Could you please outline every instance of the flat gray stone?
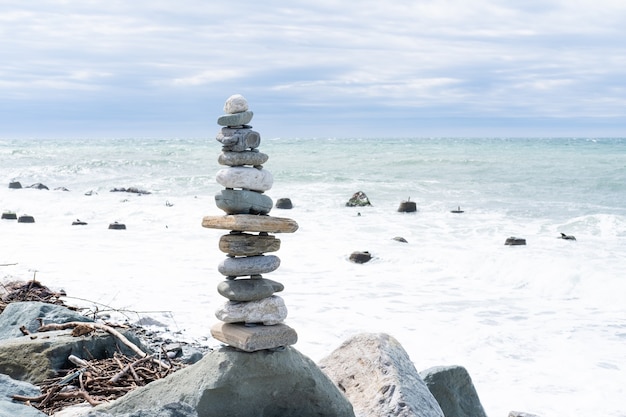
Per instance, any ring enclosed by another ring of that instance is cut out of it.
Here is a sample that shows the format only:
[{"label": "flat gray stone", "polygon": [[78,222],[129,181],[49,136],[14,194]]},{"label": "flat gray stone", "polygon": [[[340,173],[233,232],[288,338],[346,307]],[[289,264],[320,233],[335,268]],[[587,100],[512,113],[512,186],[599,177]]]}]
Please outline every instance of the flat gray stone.
[{"label": "flat gray stone", "polygon": [[259,275],[271,272],[277,269],[280,265],[280,258],[274,255],[261,255],[257,256],[226,258],[218,265],[218,271],[223,275],[229,277],[233,277],[253,275]]},{"label": "flat gray stone", "polygon": [[227,214],[267,214],[271,211],[273,203],[271,198],[268,196],[254,191],[225,189],[215,196],[216,205]]},{"label": "flat gray stone", "polygon": [[243,125],[247,125],[253,118],[253,111],[245,111],[241,112],[232,114],[228,114],[220,116],[217,121],[218,125],[222,126],[231,127],[238,127]]},{"label": "flat gray stone", "polygon": [[[183,402],[191,406],[202,417],[250,417],[254,416],[273,417],[355,417],[351,405],[337,388],[313,361],[293,348],[287,347],[281,351],[262,350],[249,353],[229,347],[224,347],[209,352],[197,363],[131,392],[111,403],[98,406],[94,409],[108,412],[116,416],[146,408],[146,404],[157,408],[170,403]],[[257,326],[265,330],[287,325]],[[220,323],[225,327],[238,326]]]},{"label": "flat gray stone", "polygon": [[469,374],[465,368],[460,366],[440,366],[430,368],[421,372],[420,375],[426,384],[428,388],[439,404],[445,416],[468,417],[487,417],[471,379]]},{"label": "flat gray stone", "polygon": [[260,169],[252,167],[230,167],[219,170],[216,175],[216,181],[225,188],[238,188],[263,192],[271,189],[273,182],[273,177],[270,171],[264,169]]},{"label": "flat gray stone", "polygon": [[273,295],[259,300],[242,302],[227,301],[224,305],[217,309],[215,314],[218,319],[226,323],[241,323],[252,324],[261,323],[266,326],[271,326],[282,322],[286,319],[288,312],[283,299],[277,295]]},{"label": "flat gray stone", "polygon": [[279,250],[281,241],[272,235],[264,234],[255,235],[246,233],[238,233],[233,233],[221,236],[219,242],[219,250],[232,256],[248,256],[261,255],[268,252],[275,252]]},{"label": "flat gray stone", "polygon": [[269,297],[276,292],[283,291],[284,287],[281,283],[265,278],[261,278],[259,279],[242,279],[226,280],[219,283],[217,289],[219,294],[232,301],[251,301],[258,300]]},{"label": "flat gray stone", "polygon": [[220,165],[233,166],[242,166],[246,165],[255,166],[260,166],[264,164],[269,159],[268,155],[259,151],[255,149],[256,150],[249,150],[238,152],[225,151],[220,154],[218,158],[218,162]]}]

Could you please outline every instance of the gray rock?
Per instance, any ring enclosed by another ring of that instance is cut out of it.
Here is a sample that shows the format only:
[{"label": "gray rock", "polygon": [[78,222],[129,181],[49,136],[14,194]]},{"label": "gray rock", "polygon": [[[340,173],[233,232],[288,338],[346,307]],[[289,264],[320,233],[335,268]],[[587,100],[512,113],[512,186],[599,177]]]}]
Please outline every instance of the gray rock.
[{"label": "gray rock", "polygon": [[268,155],[259,151],[255,149],[241,152],[235,152],[225,151],[220,154],[218,158],[218,162],[220,165],[233,166],[245,166],[243,165],[259,166],[263,165],[269,159]]},{"label": "gray rock", "polygon": [[252,191],[246,190],[238,190],[227,189],[221,190],[220,194],[215,195],[215,201],[218,208],[219,208],[228,214],[267,214],[271,211],[273,204],[272,199],[267,195]]},{"label": "gray rock", "polygon": [[285,288],[282,284],[275,281],[263,278],[258,279],[244,279],[226,280],[219,283],[217,289],[219,294],[232,301],[251,301],[263,299],[283,290]]},{"label": "gray rock", "polygon": [[408,355],[396,339],[386,334],[359,334],[349,339],[328,356],[320,361],[320,367],[344,393],[353,406],[356,414],[360,417],[400,416],[405,417],[444,417],[443,412],[419,375]]},{"label": "gray rock", "polygon": [[250,324],[261,323],[266,326],[271,326],[283,322],[286,318],[288,313],[287,308],[282,297],[273,295],[259,300],[240,302],[228,301],[218,309],[215,314],[218,319],[226,323],[243,323]]},{"label": "gray rock", "polygon": [[31,397],[35,397],[42,394],[39,388],[26,382],[18,381],[6,375],[0,374],[0,416],[33,417],[44,417],[47,415],[32,407],[27,405],[22,402],[17,402],[12,400],[12,395],[19,395]]},{"label": "gray rock", "polygon": [[276,204],[276,208],[281,209],[292,209],[293,207],[292,201],[288,198],[281,198],[277,200]]},{"label": "gray rock", "polygon": [[141,387],[109,404],[99,406],[95,409],[117,416],[124,413],[131,413],[143,408],[148,404],[158,408],[170,403],[184,402],[189,405],[202,417],[249,417],[253,416],[274,417],[353,417],[354,413],[350,404],[337,388],[311,360],[289,346],[281,351],[266,350],[250,353],[242,352],[230,347],[224,347],[207,353],[202,360],[165,378]]},{"label": "gray rock", "polygon": [[366,251],[356,251],[352,253],[351,253],[349,257],[349,260],[354,263],[362,264],[368,262],[372,259],[372,256],[370,252]]},{"label": "gray rock", "polygon": [[239,127],[248,124],[252,120],[253,116],[253,111],[245,111],[241,112],[232,114],[228,114],[220,116],[217,121],[218,125],[228,127]]},{"label": "gray rock", "polygon": [[275,252],[279,250],[281,241],[274,236],[266,234],[253,235],[253,234],[234,232],[220,237],[219,246],[219,250],[232,256],[248,256],[261,255],[268,252]]},{"label": "gray rock", "polygon": [[21,183],[18,181],[13,181],[9,183],[9,187],[7,188],[14,189],[21,189],[22,187]]},{"label": "gray rock", "polygon": [[398,209],[398,212],[416,212],[417,210],[416,203],[411,201],[402,201]]},{"label": "gray rock", "polygon": [[222,151],[241,152],[250,149],[255,149],[259,147],[261,138],[259,133],[253,130],[248,126],[241,128],[233,128],[223,127],[216,137],[216,140],[223,144]]},{"label": "gray rock", "polygon": [[23,325],[26,331],[33,333],[43,324],[58,324],[75,321],[88,322],[93,322],[89,318],[76,312],[71,310],[66,307],[47,303],[31,301],[25,302],[15,302],[8,304],[0,316],[0,340],[24,336],[24,334],[20,329]]},{"label": "gray rock", "polygon": [[[99,359],[112,357],[115,352],[120,352],[133,357],[134,352],[112,335],[102,331],[97,331],[91,334],[74,337],[71,329],[65,330],[35,333],[29,336],[0,340],[0,373],[8,375],[16,379],[36,384],[48,378],[55,376],[62,369],[67,369],[70,365],[68,358],[70,354],[83,358],[92,358]],[[142,348],[141,343],[131,334],[127,332],[123,334],[132,342]]]},{"label": "gray rock", "polygon": [[371,206],[371,204],[368,198],[364,192],[360,191],[359,191],[354,194],[353,195],[346,204],[346,206],[352,207],[359,206]]},{"label": "gray rock", "polygon": [[419,373],[420,375],[437,401],[446,417],[487,417],[483,408],[469,374],[466,369],[460,366],[441,366],[430,368]]},{"label": "gray rock", "polygon": [[246,352],[254,352],[264,350],[270,350],[281,349],[287,346],[291,346],[297,342],[298,338],[297,334],[294,329],[283,323],[268,326],[260,325],[247,325],[243,323],[231,323],[217,322],[212,326],[210,331],[213,338],[230,346]]},{"label": "gray rock", "polygon": [[522,238],[514,237],[510,237],[505,240],[505,245],[513,246],[520,245],[526,245],[526,239]]},{"label": "gray rock", "polygon": [[223,260],[218,266],[218,271],[223,275],[229,277],[233,277],[255,275],[259,275],[271,272],[277,269],[280,265],[280,258],[274,255],[260,255],[258,256],[237,257],[231,258],[229,257]]},{"label": "gray rock", "polygon": [[393,240],[403,243],[408,243],[408,241],[404,238],[400,236],[397,236],[393,238]]}]

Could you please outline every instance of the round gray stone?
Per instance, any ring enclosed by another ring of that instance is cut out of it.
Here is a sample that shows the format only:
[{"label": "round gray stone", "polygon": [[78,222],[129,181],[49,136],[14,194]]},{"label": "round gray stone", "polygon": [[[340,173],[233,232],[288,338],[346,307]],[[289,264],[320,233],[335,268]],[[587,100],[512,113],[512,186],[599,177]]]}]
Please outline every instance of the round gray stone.
[{"label": "round gray stone", "polygon": [[239,190],[225,189],[215,196],[216,206],[228,214],[267,214],[271,211],[273,202],[269,196],[257,192],[246,190]]}]

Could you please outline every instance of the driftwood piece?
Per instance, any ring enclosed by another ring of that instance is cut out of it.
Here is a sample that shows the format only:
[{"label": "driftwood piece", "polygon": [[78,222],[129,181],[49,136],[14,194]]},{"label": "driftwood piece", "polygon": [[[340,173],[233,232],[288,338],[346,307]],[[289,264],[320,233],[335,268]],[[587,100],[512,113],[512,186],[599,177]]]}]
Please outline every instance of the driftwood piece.
[{"label": "driftwood piece", "polygon": [[169,367],[165,367],[151,355],[138,359],[116,353],[112,358],[87,361],[74,357],[69,361],[76,364],[79,368],[69,369],[65,375],[44,381],[40,386],[42,395],[30,397],[14,394],[13,399],[32,406],[49,415],[53,414],[69,406],[83,402],[87,402],[93,406],[117,399],[140,386],[146,385],[155,380],[160,379],[186,366],[179,362],[171,362]]},{"label": "driftwood piece", "polygon": [[[99,330],[103,330],[114,336],[138,355],[143,358],[148,354],[144,352],[132,342],[131,342],[122,334],[113,328],[104,324],[98,323],[74,322],[66,322],[68,323],[56,324],[47,324],[42,326],[37,330],[41,332],[59,330],[63,330],[71,328],[92,329],[92,331]],[[77,335],[85,334],[81,332]]]}]

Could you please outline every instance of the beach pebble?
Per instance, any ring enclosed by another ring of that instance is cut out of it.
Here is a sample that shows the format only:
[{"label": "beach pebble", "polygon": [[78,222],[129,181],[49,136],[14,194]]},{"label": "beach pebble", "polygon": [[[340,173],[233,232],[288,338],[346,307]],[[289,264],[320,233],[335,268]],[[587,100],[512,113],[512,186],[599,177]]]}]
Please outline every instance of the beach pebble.
[{"label": "beach pebble", "polygon": [[276,292],[281,292],[284,288],[283,284],[264,278],[258,279],[245,279],[225,280],[218,284],[218,293],[224,297],[232,301],[251,301],[258,300],[272,296]]},{"label": "beach pebble", "polygon": [[228,301],[216,311],[215,315],[220,320],[226,323],[261,323],[266,326],[274,325],[283,322],[288,314],[283,298],[273,295],[259,300],[243,302],[238,302]]},{"label": "beach pebble", "polygon": [[294,220],[286,218],[266,216],[250,215],[241,214],[243,215],[207,216],[205,216],[202,222],[202,226],[206,228],[217,229],[224,229],[234,231],[262,232],[273,233],[293,233],[298,230],[298,224]]},{"label": "beach pebble", "polygon": [[506,239],[505,244],[506,245],[512,246],[521,245],[526,245],[526,239],[522,238],[514,237],[510,237]]},{"label": "beach pebble", "polygon": [[218,271],[223,275],[229,277],[233,277],[253,275],[258,275],[271,272],[277,269],[280,265],[280,258],[274,255],[257,255],[259,256],[236,257],[228,257],[221,262],[218,266]]},{"label": "beach pebble", "polygon": [[237,113],[244,112],[249,110],[248,103],[246,99],[243,95],[239,94],[234,94],[229,97],[226,101],[223,108],[224,112],[231,114]]},{"label": "beach pebble", "polygon": [[219,322],[211,327],[211,334],[213,338],[241,350],[248,352],[252,352],[269,349],[273,349],[281,347],[293,345],[297,342],[297,335],[296,331],[284,323],[280,323],[272,326],[257,326],[251,327],[238,323],[229,323]]},{"label": "beach pebble", "polygon": [[1,217],[2,219],[11,220],[17,220],[17,214],[13,212],[3,212]]},{"label": "beach pebble", "polygon": [[124,230],[126,229],[126,225],[122,223],[115,222],[110,224],[109,225],[108,229],[115,230]]},{"label": "beach pebble", "polygon": [[288,198],[281,198],[277,200],[276,204],[276,208],[281,209],[292,209],[293,207],[292,201]]},{"label": "beach pebble", "polygon": [[222,152],[218,158],[218,162],[220,165],[233,166],[241,166],[245,165],[260,166],[266,162],[269,158],[267,154],[260,152],[256,150],[246,150],[248,151],[236,152],[226,151]]},{"label": "beach pebble", "polygon": [[232,256],[249,256],[260,255],[269,252],[277,252],[280,248],[280,240],[273,236],[265,234],[256,235],[244,233],[233,233],[221,236],[219,243],[219,250]]},{"label": "beach pebble", "polygon": [[402,201],[398,209],[398,212],[416,212],[417,210],[416,203],[412,201]]},{"label": "beach pebble", "polygon": [[216,175],[216,181],[225,188],[238,188],[263,192],[271,189],[273,182],[273,177],[270,171],[251,167],[230,167],[219,170]]},{"label": "beach pebble", "polygon": [[357,252],[353,252],[349,257],[349,260],[354,263],[362,264],[367,262],[371,260],[372,256],[371,255],[368,251],[355,251]]},{"label": "beach pebble", "polygon": [[225,189],[215,196],[216,206],[228,214],[267,214],[271,211],[273,204],[271,198],[266,195],[257,192],[245,190],[239,190]]},{"label": "beach pebble", "polygon": [[218,125],[227,127],[231,127],[247,125],[253,118],[253,111],[245,111],[239,113],[229,114],[220,116],[217,121]]},{"label": "beach pebble", "polygon": [[32,188],[42,190],[49,190],[49,187],[41,183],[36,183],[31,185],[27,188]]}]

